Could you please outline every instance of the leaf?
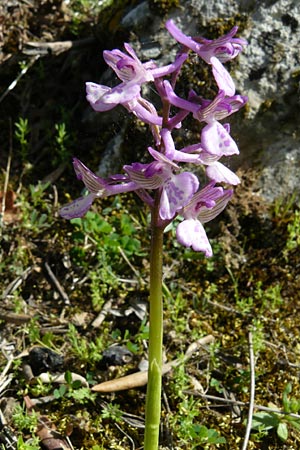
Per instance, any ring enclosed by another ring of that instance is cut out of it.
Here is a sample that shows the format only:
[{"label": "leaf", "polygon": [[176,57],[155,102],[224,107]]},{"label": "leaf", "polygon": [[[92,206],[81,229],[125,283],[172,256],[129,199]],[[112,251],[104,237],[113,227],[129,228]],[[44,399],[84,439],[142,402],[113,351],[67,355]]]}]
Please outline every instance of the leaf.
[{"label": "leaf", "polygon": [[284,422],[280,422],[277,428],[277,434],[280,439],[284,442],[288,439],[288,428],[286,423]]},{"label": "leaf", "polygon": [[279,424],[279,418],[274,414],[267,412],[262,411],[255,414],[253,416],[251,428],[253,429],[257,429],[268,430],[274,428],[276,428]]},{"label": "leaf", "polygon": [[289,420],[289,422],[296,430],[300,431],[300,423],[299,419],[295,419],[287,417],[287,420]]},{"label": "leaf", "polygon": [[287,383],[284,389],[283,394],[283,406],[285,411],[289,412],[290,410],[290,402],[288,396],[288,394],[290,394],[292,390],[292,386],[291,383]]},{"label": "leaf", "polygon": [[75,380],[71,385],[72,389],[76,389],[74,390],[81,388],[82,384],[80,380]]},{"label": "leaf", "polygon": [[65,380],[67,384],[71,385],[72,381],[72,375],[70,371],[68,370],[67,370],[64,375]]}]

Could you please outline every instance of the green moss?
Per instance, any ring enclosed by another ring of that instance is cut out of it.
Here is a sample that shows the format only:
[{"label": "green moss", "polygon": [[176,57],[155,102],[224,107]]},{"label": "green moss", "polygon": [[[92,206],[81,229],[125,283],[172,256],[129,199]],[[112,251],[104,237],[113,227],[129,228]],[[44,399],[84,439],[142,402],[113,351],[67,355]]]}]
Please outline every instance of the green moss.
[{"label": "green moss", "polygon": [[176,8],[180,6],[180,0],[149,0],[149,6],[152,11],[156,14],[160,15],[164,15],[170,11],[171,9]]}]

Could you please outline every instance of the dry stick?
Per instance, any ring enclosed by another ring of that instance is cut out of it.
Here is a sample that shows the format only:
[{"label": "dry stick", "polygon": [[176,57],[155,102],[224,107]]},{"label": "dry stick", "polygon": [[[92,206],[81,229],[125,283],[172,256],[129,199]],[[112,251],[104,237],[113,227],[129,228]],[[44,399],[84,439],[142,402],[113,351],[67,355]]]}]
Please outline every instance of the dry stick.
[{"label": "dry stick", "polygon": [[23,48],[22,52],[26,55],[36,55],[43,56],[51,54],[55,55],[59,55],[60,53],[65,52],[72,49],[77,48],[89,46],[97,40],[93,37],[89,37],[77,41],[73,41],[69,40],[65,41],[47,42],[29,42],[31,41],[26,42],[27,48]]},{"label": "dry stick", "polygon": [[2,300],[4,300],[8,295],[12,293],[25,281],[27,277],[31,272],[34,268],[34,266],[30,266],[24,270],[16,279],[11,282],[5,290],[2,295]]},{"label": "dry stick", "polygon": [[119,245],[118,248],[118,249],[122,256],[125,261],[131,269],[136,276],[138,280],[141,284],[145,284],[144,280],[142,279],[140,274],[139,273],[131,263],[123,250]]},{"label": "dry stick", "polygon": [[8,187],[8,183],[10,174],[10,169],[11,165],[13,148],[12,141],[12,128],[11,117],[9,120],[9,150],[6,169],[5,176],[4,184],[2,202],[1,213],[0,234],[1,237],[2,233],[2,228],[4,224],[4,217],[6,202],[6,196]]},{"label": "dry stick", "polygon": [[252,334],[253,333],[249,332],[248,339],[249,346],[250,368],[250,397],[248,415],[246,431],[244,440],[242,448],[242,450],[246,450],[247,448],[251,430],[253,414],[254,407],[255,389],[255,363],[253,347]]},{"label": "dry stick", "polygon": [[28,63],[21,71],[16,78],[8,87],[3,93],[0,97],[0,104],[6,96],[14,89],[19,81],[26,73],[29,69],[37,60],[40,56],[39,54],[30,59]]},{"label": "dry stick", "polygon": [[99,328],[105,319],[110,310],[112,306],[112,300],[108,300],[104,305],[98,316],[94,319],[91,325],[95,328]]},{"label": "dry stick", "polygon": [[[148,371],[146,370],[140,372],[134,373],[123,377],[100,383],[92,387],[92,391],[104,393],[114,392],[124,390],[126,390],[146,385],[148,381]],[[174,368],[181,364],[182,362],[186,362],[201,346],[208,345],[214,341],[214,337],[212,335],[208,335],[192,343],[190,346],[189,346],[183,358],[180,358],[162,365],[162,375],[164,375]]]},{"label": "dry stick", "polygon": [[66,305],[70,305],[70,301],[68,296],[67,294],[57,279],[47,262],[45,262],[44,266],[54,286],[60,295]]},{"label": "dry stick", "polygon": [[[214,400],[229,405],[229,404],[241,406],[249,406],[249,403],[244,402],[227,398],[224,398],[207,394],[204,394],[197,391],[185,390],[183,390],[183,393],[203,398],[207,400]],[[269,412],[276,414],[287,415],[291,417],[296,419],[300,419],[300,415],[286,411],[284,411],[277,409],[263,406],[261,405],[255,404],[252,406],[256,409]],[[204,407],[207,408],[207,406]]]}]

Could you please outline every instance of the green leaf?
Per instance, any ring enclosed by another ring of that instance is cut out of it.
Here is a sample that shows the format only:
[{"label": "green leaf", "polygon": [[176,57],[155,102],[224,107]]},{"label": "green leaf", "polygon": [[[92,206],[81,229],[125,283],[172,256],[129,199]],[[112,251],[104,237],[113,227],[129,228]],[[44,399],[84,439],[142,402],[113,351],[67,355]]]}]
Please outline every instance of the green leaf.
[{"label": "green leaf", "polygon": [[66,394],[67,390],[67,389],[66,385],[60,385],[59,388],[54,390],[53,393],[53,394],[56,399],[60,399],[61,398]]},{"label": "green leaf", "polygon": [[278,417],[274,414],[267,412],[262,411],[253,415],[252,423],[251,428],[253,429],[268,430],[274,428],[278,426],[280,422]]},{"label": "green leaf", "polygon": [[289,422],[296,430],[300,431],[300,421],[299,419],[291,418],[290,418],[287,416],[286,418]]},{"label": "green leaf", "polygon": [[67,370],[64,375],[65,380],[67,384],[71,385],[72,383],[72,375],[70,371],[68,370]]},{"label": "green leaf", "polygon": [[280,439],[284,442],[287,440],[288,436],[288,431],[287,424],[284,422],[280,422],[277,428],[277,434]]},{"label": "green leaf", "polygon": [[292,390],[292,386],[291,383],[287,383],[284,389],[283,394],[283,407],[285,411],[290,412],[290,402],[288,396],[288,394],[290,394]]},{"label": "green leaf", "polygon": [[71,385],[73,389],[77,389],[81,388],[82,384],[83,383],[79,380],[75,380],[73,383],[72,381],[72,385]]}]

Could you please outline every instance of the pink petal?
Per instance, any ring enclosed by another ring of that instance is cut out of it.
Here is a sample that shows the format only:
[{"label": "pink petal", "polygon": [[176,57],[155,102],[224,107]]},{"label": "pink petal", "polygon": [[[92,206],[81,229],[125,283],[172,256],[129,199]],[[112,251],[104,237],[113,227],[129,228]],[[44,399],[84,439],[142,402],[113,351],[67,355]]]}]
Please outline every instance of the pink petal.
[{"label": "pink petal", "polygon": [[176,234],[178,242],[186,247],[191,247],[195,251],[200,251],[204,252],[206,257],[211,257],[213,253],[212,249],[203,226],[198,220],[194,219],[188,219],[180,223],[177,227]]},{"label": "pink petal", "polygon": [[91,206],[96,195],[92,194],[88,195],[83,197],[81,197],[61,208],[59,212],[60,216],[66,219],[70,219],[77,218],[84,216],[87,212]]},{"label": "pink petal", "polygon": [[240,183],[240,180],[237,175],[221,163],[217,161],[207,167],[206,169],[206,173],[208,177],[216,182],[224,182],[232,185],[236,185]]},{"label": "pink petal", "polygon": [[190,200],[199,187],[199,182],[197,177],[193,174],[189,172],[184,172],[177,175],[174,175],[167,180],[164,185],[161,198],[161,204],[159,213],[161,218],[164,220],[171,220],[175,216],[176,212],[183,208]]},{"label": "pink petal", "polygon": [[238,148],[235,142],[225,128],[218,121],[214,121],[205,126],[202,131],[201,136],[201,143],[204,150],[211,154],[221,156],[228,156],[234,154],[238,154],[239,152]]},{"label": "pink petal", "polygon": [[217,84],[220,90],[223,90],[227,96],[233,96],[235,93],[235,86],[233,81],[229,73],[222,64],[216,57],[212,57],[210,60],[212,67],[213,74]]},{"label": "pink petal", "polygon": [[74,168],[77,178],[83,182],[85,186],[90,192],[98,195],[105,192],[105,184],[104,180],[99,177],[94,173],[78,159],[77,158],[73,158],[73,164]]}]

